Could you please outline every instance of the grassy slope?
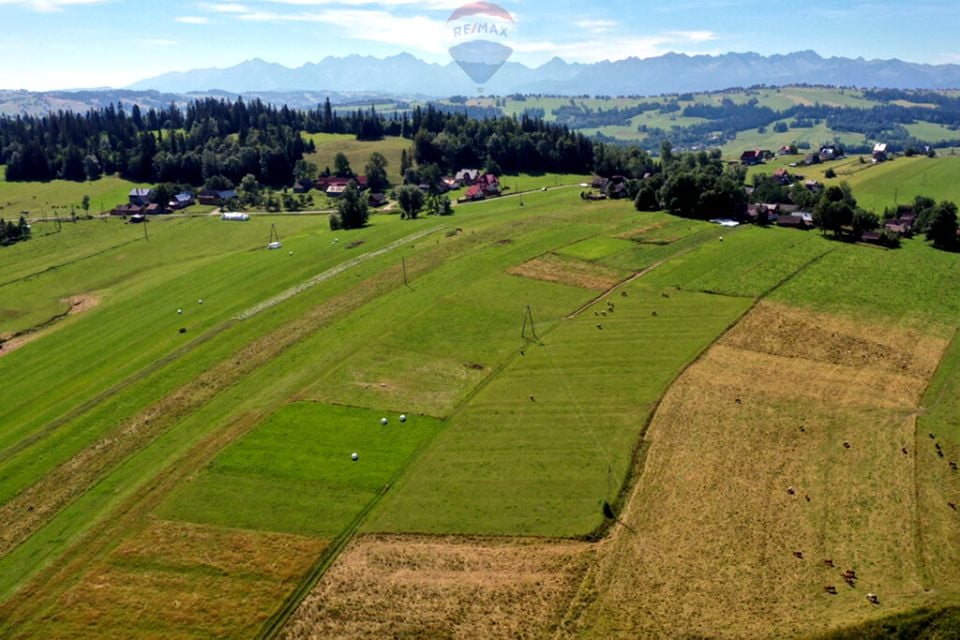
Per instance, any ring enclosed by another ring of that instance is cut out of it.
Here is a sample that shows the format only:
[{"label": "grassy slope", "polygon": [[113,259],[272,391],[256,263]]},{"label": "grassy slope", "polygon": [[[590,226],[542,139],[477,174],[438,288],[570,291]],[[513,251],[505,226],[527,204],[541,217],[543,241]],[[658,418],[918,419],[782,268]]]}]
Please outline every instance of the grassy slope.
[{"label": "grassy slope", "polygon": [[[672,390],[655,422],[644,478],[624,520],[635,529],[619,531],[601,563],[601,576],[586,582],[584,594],[599,594],[597,604],[589,605],[578,637],[702,636],[715,637],[798,637],[817,629],[846,626],[924,605],[933,608],[957,602],[959,533],[956,515],[945,504],[960,495],[960,479],[947,463],[960,457],[954,401],[960,352],[954,343],[921,404],[930,409],[921,415],[917,435],[908,417],[937,358],[923,349],[942,344],[956,329],[960,299],[949,285],[960,269],[955,256],[933,251],[915,240],[896,253],[834,243],[809,236],[830,251],[772,294],[776,302],[829,315],[795,331],[778,327],[771,317],[711,350]],[[685,287],[708,281],[718,261],[709,259],[710,245],[664,265],[662,272]],[[823,596],[823,585],[838,582],[837,571],[824,568],[821,558],[835,558],[838,568],[855,567],[864,578],[855,592],[842,587],[838,600]],[[887,622],[912,625],[917,621],[892,619],[859,627],[836,637],[883,637]],[[808,354],[767,355],[768,334],[776,332]],[[906,360],[886,359],[884,343],[909,352],[915,346],[911,334],[926,345]],[[812,504],[787,498],[784,487],[793,484],[812,497]],[[710,605],[688,606],[688,597],[710,591]],[[881,592],[881,609],[863,604],[866,591]],[[838,454],[844,440],[854,441],[852,459]],[[899,447],[916,448],[916,459],[902,457]],[[805,551],[803,563],[790,556],[794,549]],[[806,424],[805,434],[797,440],[797,424]],[[936,456],[935,443],[942,445],[946,457]],[[740,396],[749,413],[731,401]],[[910,383],[894,382],[900,375],[912,377]],[[869,326],[862,339],[852,337]]]},{"label": "grassy slope", "polygon": [[[2,562],[9,579],[2,584],[4,593],[65,549],[79,533],[202,438],[232,421],[277,405],[318,379],[318,372],[327,371],[343,354],[333,347],[341,343],[347,324],[331,324],[322,336],[303,342],[252,375],[242,379],[207,403],[194,410],[143,450],[115,469],[91,491],[69,505],[52,521]],[[190,380],[212,364],[227,356],[240,345],[287,318],[296,317],[297,309],[308,309],[334,292],[352,285],[362,273],[377,273],[372,263],[369,268],[330,283],[277,309],[281,318],[274,317],[274,312],[261,316],[254,322],[233,327],[197,351],[192,358],[177,362],[142,384],[131,385],[130,394],[107,403],[107,407],[94,412],[107,411],[106,426],[115,425],[127,415],[166,393],[180,381]],[[490,257],[490,267],[499,271],[509,264],[529,259],[562,239],[566,218],[579,219],[576,210],[558,216],[558,202],[579,202],[574,193],[558,192],[533,196],[524,210],[535,220],[538,212],[551,214],[545,221],[556,218],[557,237],[536,228],[530,230],[530,244],[516,243],[516,253],[510,253],[513,245],[501,246],[495,240],[515,234],[516,203],[506,200],[471,209],[455,222],[468,228],[473,219],[475,232],[488,229],[491,235],[478,239],[487,245],[486,254],[507,251],[508,263]],[[381,224],[359,234],[371,240],[381,234],[407,231],[413,227],[438,223],[430,220],[412,224],[387,219]],[[527,293],[537,291],[544,303],[554,299],[568,309],[576,305],[575,298],[556,295],[566,289],[556,285],[531,283]],[[57,439],[56,455],[69,455],[83,445],[66,429],[54,438],[36,445],[52,447]],[[369,318],[379,317],[378,324],[371,323],[368,338],[395,324],[395,315],[370,310]],[[497,302],[514,310],[507,312],[510,337],[515,335],[517,318],[514,303],[496,296]],[[385,311],[407,294],[396,291],[379,303]],[[463,274],[456,270],[443,281],[442,287],[456,287]],[[572,228],[574,240],[596,232],[589,226],[577,228],[576,223]],[[418,265],[415,259],[409,266],[413,277],[429,271],[431,265]],[[355,395],[355,387],[333,392],[342,403]],[[491,288],[478,291],[486,301],[499,290],[495,281],[491,281]],[[424,300],[434,300],[437,290],[425,285],[421,295]],[[593,208],[598,217],[619,210],[616,206]],[[52,336],[19,351],[25,358]],[[433,239],[417,243],[412,253],[435,246]],[[377,270],[393,264],[396,256],[379,259]],[[457,400],[447,390],[439,402],[448,404]],[[446,239],[447,244],[470,240],[469,233],[461,238]],[[591,294],[584,291],[575,294],[582,301]],[[105,428],[102,419],[93,421],[101,430]],[[470,385],[470,375],[463,377],[461,384]],[[414,362],[412,350],[404,362]],[[329,355],[317,361],[317,353]],[[422,321],[429,324],[431,317],[426,315]],[[89,442],[89,435],[81,430],[83,437]],[[517,339],[504,337],[506,344]]]},{"label": "grassy slope", "polygon": [[[614,296],[615,312],[601,303],[563,324],[546,338],[544,348],[530,347],[468,405],[385,503],[368,528],[372,531],[545,535],[582,536],[601,523],[599,508],[604,498],[613,501],[631,462],[627,452],[640,433],[654,404],[677,373],[750,306],[752,299],[833,247],[816,236],[771,230],[746,229],[733,233],[725,243],[708,244],[673,260],[627,287],[627,297]],[[675,292],[664,298],[664,290],[679,284],[695,290],[719,288],[739,298]],[[605,247],[597,240],[573,246]],[[717,284],[717,272],[723,272],[725,285]]]},{"label": "grassy slope", "polygon": [[77,182],[56,180],[44,183],[30,182],[6,182],[4,167],[0,165],[0,217],[11,218],[18,216],[26,210],[28,218],[35,218],[53,214],[56,208],[62,218],[69,215],[72,206],[79,215],[83,213],[80,207],[83,196],[87,194],[90,198],[90,214],[98,214],[102,211],[109,211],[118,204],[125,203],[131,188],[141,185],[121,179],[115,176],[106,176],[94,182]]}]

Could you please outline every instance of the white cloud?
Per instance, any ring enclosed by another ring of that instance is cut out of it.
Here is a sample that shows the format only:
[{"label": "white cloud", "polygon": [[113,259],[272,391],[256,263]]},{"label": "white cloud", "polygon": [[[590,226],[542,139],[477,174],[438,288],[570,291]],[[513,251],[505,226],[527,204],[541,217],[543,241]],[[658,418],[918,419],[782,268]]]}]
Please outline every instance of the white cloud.
[{"label": "white cloud", "polygon": [[614,30],[618,25],[615,21],[598,19],[585,19],[574,22],[578,28],[594,34],[600,34],[607,33]]},{"label": "white cloud", "polygon": [[177,45],[178,43],[177,41],[173,40],[158,38],[147,38],[138,40],[140,43],[151,46],[161,47],[165,47]]},{"label": "white cloud", "polygon": [[0,0],[0,6],[5,5],[10,5],[23,6],[41,12],[54,12],[59,11],[69,6],[99,4],[109,0]]},{"label": "white cloud", "polygon": [[184,24],[201,25],[209,24],[210,21],[209,18],[201,16],[180,16],[175,18],[176,22],[182,23]]},{"label": "white cloud", "polygon": [[376,43],[401,45],[417,51],[437,54],[446,52],[446,44],[449,38],[448,28],[445,22],[422,16],[397,16],[386,11],[349,9],[343,10],[328,10],[312,12],[285,13],[259,10],[236,14],[238,19],[251,22],[268,22],[285,23],[289,22],[326,24],[337,27],[339,34],[345,38]]},{"label": "white cloud", "polygon": [[548,40],[533,40],[514,42],[512,45],[519,54],[544,59],[555,56],[571,61],[589,63],[607,60],[619,60],[631,56],[641,58],[659,56],[682,47],[708,42],[716,39],[716,34],[708,31],[673,31],[649,36],[630,36],[620,35],[603,39],[589,39],[564,42],[556,42]]},{"label": "white cloud", "polygon": [[245,5],[237,3],[202,3],[197,5],[202,9],[212,12],[231,14],[243,14],[251,12],[251,9]]}]

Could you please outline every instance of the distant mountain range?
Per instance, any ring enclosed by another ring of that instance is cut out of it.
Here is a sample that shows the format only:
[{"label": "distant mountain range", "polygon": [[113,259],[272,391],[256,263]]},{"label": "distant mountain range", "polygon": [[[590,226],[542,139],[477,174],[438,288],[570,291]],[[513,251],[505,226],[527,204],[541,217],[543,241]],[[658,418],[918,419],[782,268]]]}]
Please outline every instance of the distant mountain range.
[{"label": "distant mountain range", "polygon": [[[872,60],[831,57],[825,59],[812,50],[780,55],[764,56],[754,53],[732,53],[716,56],[671,54],[645,59],[632,58],[588,64],[568,63],[557,57],[536,69],[511,61],[483,88],[486,94],[643,95],[719,90],[737,86],[806,84],[914,89],[960,88],[960,65],[927,65],[896,60]],[[294,69],[256,58],[225,69],[206,69],[169,73],[132,84],[128,89],[176,93],[220,91],[239,93],[308,91],[343,92],[371,92],[400,96],[423,96],[444,97],[476,94],[477,88],[455,64],[428,63],[406,53],[381,59],[368,56],[329,57]]]}]

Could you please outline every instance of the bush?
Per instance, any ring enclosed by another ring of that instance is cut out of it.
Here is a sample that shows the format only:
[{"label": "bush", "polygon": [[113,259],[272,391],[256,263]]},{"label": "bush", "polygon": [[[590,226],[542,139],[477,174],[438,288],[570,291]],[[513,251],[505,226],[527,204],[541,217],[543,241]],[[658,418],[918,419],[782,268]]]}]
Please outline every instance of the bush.
[{"label": "bush", "polygon": [[343,226],[341,217],[337,214],[331,214],[329,217],[329,225],[331,231],[337,231],[342,230]]}]

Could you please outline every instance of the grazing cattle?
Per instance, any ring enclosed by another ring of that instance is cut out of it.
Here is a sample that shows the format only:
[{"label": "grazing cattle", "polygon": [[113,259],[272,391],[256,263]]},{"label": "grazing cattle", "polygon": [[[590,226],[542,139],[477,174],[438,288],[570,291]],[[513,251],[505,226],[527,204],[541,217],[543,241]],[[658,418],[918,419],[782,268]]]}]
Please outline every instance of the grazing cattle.
[{"label": "grazing cattle", "polygon": [[848,442],[844,442],[843,445],[844,448],[849,449],[851,448],[851,444]]},{"label": "grazing cattle", "polygon": [[957,506],[956,504],[952,502],[948,502],[948,505],[951,509],[955,511],[957,510]]},{"label": "grazing cattle", "polygon": [[530,395],[529,398],[532,402],[536,402],[535,397],[534,395]]},{"label": "grazing cattle", "polygon": [[949,464],[951,468],[953,471],[957,471],[958,470],[958,466],[957,462],[953,461],[952,460]]},{"label": "grazing cattle", "polygon": [[603,328],[601,324],[598,324],[596,325],[598,330],[602,330]]},{"label": "grazing cattle", "polygon": [[665,292],[661,294],[663,298],[668,298],[670,297],[668,293]]},{"label": "grazing cattle", "polygon": [[866,597],[868,601],[875,605],[879,605],[879,599],[877,595],[873,593],[868,593]]},{"label": "grazing cattle", "polygon": [[623,291],[622,293],[621,291],[621,297],[625,297],[624,298],[628,297],[628,295],[627,291]]},{"label": "grazing cattle", "polygon": [[742,401],[739,397],[735,399],[735,403],[738,405],[742,405]]},{"label": "grazing cattle", "polygon": [[941,450],[937,450],[938,457],[942,458],[941,459],[945,457],[943,451]]},{"label": "grazing cattle", "polygon": [[806,501],[809,502],[811,502],[811,498],[810,498],[809,494],[805,494],[804,496]]},{"label": "grazing cattle", "polygon": [[828,593],[833,595],[837,595],[837,589],[832,585],[828,585],[824,587],[824,591]]},{"label": "grazing cattle", "polygon": [[936,437],[933,433],[929,433],[930,440],[931,439],[936,439]]},{"label": "grazing cattle", "polygon": [[937,450],[941,450],[942,448],[940,444],[939,443],[935,443],[935,447]]},{"label": "grazing cattle", "polygon": [[799,430],[802,433],[806,433],[805,426],[801,426],[800,425]]},{"label": "grazing cattle", "polygon": [[801,551],[796,551],[794,552],[793,553],[794,557],[798,559],[803,559],[803,552]]},{"label": "grazing cattle", "polygon": [[835,565],[832,559],[825,559],[824,562],[825,565],[832,568],[836,566]]},{"label": "grazing cattle", "polygon": [[902,452],[904,455],[908,455],[908,451],[906,447],[904,447],[903,449],[902,447]]},{"label": "grazing cattle", "polygon": [[787,488],[787,491],[788,495],[795,495],[795,491],[794,487],[791,486]]},{"label": "grazing cattle", "polygon": [[658,316],[658,312],[657,311],[653,311],[651,315],[654,317],[656,317]]},{"label": "grazing cattle", "polygon": [[849,569],[845,571],[843,575],[845,578],[849,578],[856,579],[856,573],[853,569]]}]

